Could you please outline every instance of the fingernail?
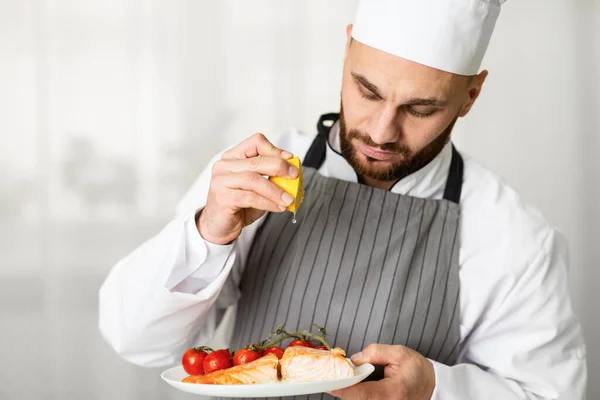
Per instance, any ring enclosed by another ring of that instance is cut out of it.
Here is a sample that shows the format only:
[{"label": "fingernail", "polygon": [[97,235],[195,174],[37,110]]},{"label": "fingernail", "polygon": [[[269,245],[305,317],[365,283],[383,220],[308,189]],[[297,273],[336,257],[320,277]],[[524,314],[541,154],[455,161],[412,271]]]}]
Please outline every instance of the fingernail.
[{"label": "fingernail", "polygon": [[286,192],[284,192],[283,196],[282,194],[282,199],[285,204],[289,205],[293,203],[294,199],[294,197],[288,193]]},{"label": "fingernail", "polygon": [[288,158],[292,158],[293,156],[293,154],[289,152],[285,151],[282,151],[281,154],[281,156],[287,159]]},{"label": "fingernail", "polygon": [[298,175],[298,169],[294,166],[290,166],[289,169],[289,174],[291,178],[296,178]]},{"label": "fingernail", "polygon": [[285,211],[286,209],[286,207],[282,206],[278,206],[278,207],[281,211]]},{"label": "fingernail", "polygon": [[351,361],[355,363],[361,360],[362,358],[362,351],[351,356]]}]

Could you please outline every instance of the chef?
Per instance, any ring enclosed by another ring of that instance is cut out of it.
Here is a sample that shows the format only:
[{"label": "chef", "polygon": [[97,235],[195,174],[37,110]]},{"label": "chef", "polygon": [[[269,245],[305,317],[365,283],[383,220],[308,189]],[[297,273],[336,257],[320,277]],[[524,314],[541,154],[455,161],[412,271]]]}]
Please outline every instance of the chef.
[{"label": "chef", "polygon": [[[360,0],[353,25],[348,26],[339,112],[321,116],[315,138],[293,130],[274,141],[258,133],[214,158],[179,205],[176,217],[160,232],[115,265],[100,290],[100,331],[116,352],[129,361],[144,366],[162,366],[177,363],[187,347],[210,342],[225,310],[237,305],[236,319],[223,329],[230,335],[232,350],[265,337],[282,322],[289,331],[308,329],[315,324],[327,328],[330,342],[347,350],[356,364],[368,362],[384,368],[383,376],[330,394],[344,399],[479,400],[555,399],[583,400],[586,381],[585,347],[568,291],[568,258],[565,238],[501,179],[455,148],[450,139],[455,122],[468,114],[481,91],[488,72],[479,70],[503,0]],[[297,177],[300,171],[285,161],[296,154],[303,160],[305,197],[293,225],[287,207],[295,199],[263,176]],[[305,398],[329,398],[330,393]]]}]

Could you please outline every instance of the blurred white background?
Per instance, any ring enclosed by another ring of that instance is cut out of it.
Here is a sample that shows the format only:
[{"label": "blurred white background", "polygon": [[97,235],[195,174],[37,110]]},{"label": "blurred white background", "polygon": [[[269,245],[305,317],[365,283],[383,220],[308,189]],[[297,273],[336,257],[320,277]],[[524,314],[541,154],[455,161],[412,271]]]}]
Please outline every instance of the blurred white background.
[{"label": "blurred white background", "polygon": [[[0,0],[0,233],[0,399],[193,399],[161,383],[156,370],[144,370],[121,361],[101,339],[97,329],[97,290],[113,263],[160,229],[172,217],[175,204],[213,154],[259,130],[273,136],[294,125],[312,136],[319,114],[337,110],[346,24],[350,23],[356,0],[168,0]],[[476,107],[455,129],[456,145],[502,176],[570,238],[573,298],[587,338],[590,374],[589,399],[600,399],[600,323],[598,319],[600,264],[600,2],[592,0],[516,0],[506,2],[484,65],[491,73]]]}]

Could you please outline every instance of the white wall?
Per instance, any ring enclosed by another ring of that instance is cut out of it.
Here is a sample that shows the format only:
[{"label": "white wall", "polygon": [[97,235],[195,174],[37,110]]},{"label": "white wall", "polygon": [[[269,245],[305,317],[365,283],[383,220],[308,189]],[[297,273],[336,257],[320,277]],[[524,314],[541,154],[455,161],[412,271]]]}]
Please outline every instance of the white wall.
[{"label": "white wall", "polygon": [[[156,372],[133,368],[114,356],[98,336],[96,326],[96,289],[113,263],[138,243],[152,234],[170,217],[174,204],[214,152],[259,130],[274,135],[293,125],[312,134],[319,113],[337,110],[346,23],[350,21],[356,0],[321,1],[241,0],[0,0],[0,169],[0,269],[0,342],[12,344],[4,354],[17,368],[0,369],[0,398],[33,398],[49,391],[56,399],[84,398],[91,392],[98,398],[189,399],[156,381]],[[508,1],[503,11],[484,66],[491,72],[481,97],[471,114],[457,125],[455,139],[459,147],[505,178],[569,237],[571,245],[573,298],[588,340],[590,367],[590,399],[600,398],[598,337],[600,326],[596,316],[600,226],[600,107],[600,4],[592,0]],[[32,373],[19,360],[37,353],[53,361],[53,370],[36,369],[46,384],[24,384],[25,373]],[[75,355],[82,348],[104,375],[83,371],[76,387],[67,388],[75,369],[86,370]],[[106,378],[118,383],[106,386]]]}]

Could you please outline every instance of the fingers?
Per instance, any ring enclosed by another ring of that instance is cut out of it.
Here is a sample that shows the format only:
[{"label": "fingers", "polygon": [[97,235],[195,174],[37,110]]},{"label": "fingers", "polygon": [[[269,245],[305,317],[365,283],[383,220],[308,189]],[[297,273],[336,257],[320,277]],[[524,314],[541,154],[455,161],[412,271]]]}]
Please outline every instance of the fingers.
[{"label": "fingers", "polygon": [[230,205],[234,209],[252,209],[265,211],[278,212],[284,211],[286,207],[270,200],[252,191],[232,190],[230,195],[234,202]]},{"label": "fingers", "polygon": [[256,175],[277,176],[293,179],[297,177],[299,172],[297,168],[281,158],[273,157],[264,157],[257,157],[241,159],[223,159],[216,162],[213,167],[213,175],[233,173],[241,173],[249,171],[256,173]]},{"label": "fingers", "polygon": [[377,382],[364,382],[346,388],[330,392],[329,394],[335,397],[339,398],[343,400],[358,400],[379,399],[390,398],[382,395],[382,389],[381,385]]},{"label": "fingers", "polygon": [[394,365],[400,364],[405,357],[407,352],[407,348],[400,345],[370,344],[367,348],[351,357],[353,363],[357,365],[361,365],[365,363],[368,363],[380,365]]},{"label": "fingers", "polygon": [[224,189],[223,198],[229,200],[230,204],[235,209],[250,208],[254,208],[267,211],[282,211],[294,201],[294,197],[279,187],[257,173],[249,172],[241,172],[243,173],[221,175],[215,178],[217,184]]},{"label": "fingers", "polygon": [[251,158],[259,156],[276,157],[284,159],[288,159],[292,157],[292,154],[279,148],[274,145],[261,133],[257,133],[252,136],[233,148],[227,151],[223,154],[222,159],[240,159]]},{"label": "fingers", "polygon": [[211,187],[213,203],[219,204],[219,209],[232,215],[243,209],[253,209],[265,211],[279,212],[284,211],[294,200],[293,196],[283,190],[272,182],[264,178],[264,176],[274,177],[276,176],[291,179],[297,178],[300,170],[285,160],[293,155],[276,147],[261,134],[257,134],[246,140],[239,145],[225,153],[220,160],[213,165]]}]

